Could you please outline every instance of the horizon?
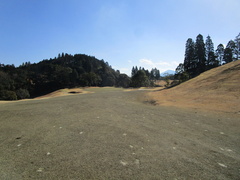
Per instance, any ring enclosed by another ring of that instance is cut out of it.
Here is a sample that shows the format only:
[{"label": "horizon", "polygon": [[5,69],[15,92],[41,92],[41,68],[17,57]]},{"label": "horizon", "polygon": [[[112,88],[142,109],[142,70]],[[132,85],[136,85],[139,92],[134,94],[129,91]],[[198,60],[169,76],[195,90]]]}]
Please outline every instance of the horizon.
[{"label": "horizon", "polygon": [[0,43],[0,63],[18,66],[25,62],[36,63],[43,60],[56,57],[59,53],[78,54],[86,54],[108,62],[114,69],[129,75],[133,66],[140,66],[150,70],[156,67],[161,73],[167,70],[175,70],[179,63],[183,63],[185,50],[185,44],[188,38],[195,39],[198,34],[202,34],[205,40],[209,34],[213,41],[215,50],[219,43],[227,44],[229,40],[233,39],[239,34],[238,21],[240,18],[238,11],[240,4],[239,0],[217,1],[197,0],[193,2],[189,0],[184,0],[180,2],[175,0],[165,1],[150,0],[149,2],[133,0],[131,1],[123,0],[119,2],[113,2],[106,0],[100,2],[95,0],[87,1],[89,2],[73,0],[68,1],[64,0],[60,1],[53,0],[33,1],[26,0],[20,1],[14,0],[0,3],[0,18],[0,33],[2,36]]}]

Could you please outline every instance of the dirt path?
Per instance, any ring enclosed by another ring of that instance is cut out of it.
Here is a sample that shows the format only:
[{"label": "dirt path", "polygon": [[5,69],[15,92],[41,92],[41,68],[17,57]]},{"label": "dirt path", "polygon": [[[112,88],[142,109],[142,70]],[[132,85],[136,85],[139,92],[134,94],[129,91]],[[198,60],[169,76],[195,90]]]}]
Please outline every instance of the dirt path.
[{"label": "dirt path", "polygon": [[82,94],[39,100],[0,104],[0,169],[1,179],[9,179],[13,180],[30,179],[116,179],[240,179],[240,123],[238,115],[226,114],[215,114],[199,112],[195,110],[185,110],[174,108],[155,106],[141,102],[145,95],[145,91],[133,91],[125,92],[120,89],[108,89],[95,89],[89,90],[96,93]]}]

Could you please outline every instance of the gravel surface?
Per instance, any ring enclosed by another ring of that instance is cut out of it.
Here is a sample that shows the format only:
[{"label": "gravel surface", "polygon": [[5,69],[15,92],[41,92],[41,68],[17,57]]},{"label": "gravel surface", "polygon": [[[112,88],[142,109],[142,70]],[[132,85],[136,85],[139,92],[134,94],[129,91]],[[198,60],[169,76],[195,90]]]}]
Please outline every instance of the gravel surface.
[{"label": "gravel surface", "polygon": [[121,179],[142,179],[217,179],[240,179],[240,124],[239,115],[229,114],[218,114],[203,112],[193,109],[188,110],[174,107],[168,107],[154,106],[152,101],[144,101],[146,91],[133,91],[125,92],[121,89],[103,88],[89,89],[95,93],[83,94],[47,99],[0,104],[0,179],[7,180],[36,179],[40,180],[59,179],[110,179],[114,180]]}]

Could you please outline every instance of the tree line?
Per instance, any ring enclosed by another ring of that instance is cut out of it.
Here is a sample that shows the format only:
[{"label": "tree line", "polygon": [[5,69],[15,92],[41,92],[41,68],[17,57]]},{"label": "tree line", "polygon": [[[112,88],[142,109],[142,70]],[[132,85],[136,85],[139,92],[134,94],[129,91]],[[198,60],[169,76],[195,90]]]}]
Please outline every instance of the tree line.
[{"label": "tree line", "polygon": [[[135,66],[132,69],[131,77],[125,74],[121,74],[119,70],[114,70],[106,61],[97,59],[93,56],[89,56],[84,54],[77,54],[73,55],[62,53],[53,59],[51,58],[32,64],[29,61],[24,63],[18,67],[11,65],[5,65],[0,63],[0,100],[13,100],[31,98],[46,94],[59,89],[68,88],[90,86],[102,86],[130,87],[155,86],[155,81],[160,79],[160,72],[156,67],[150,71],[143,68]],[[210,36],[207,36],[205,43],[203,37],[200,33],[196,38],[195,43],[191,37],[186,41],[184,62],[179,64],[176,70],[175,78],[179,79],[180,82],[185,81],[198,75],[207,70],[239,59],[240,51],[240,33],[234,40],[230,40],[225,48],[223,44],[219,44],[216,50],[214,50],[214,45]]]},{"label": "tree line", "polygon": [[37,63],[32,64],[29,62],[22,63],[18,68],[13,65],[5,65],[0,63],[0,100],[14,100],[37,97],[54,91],[59,89],[66,88],[94,86],[104,87],[105,86],[111,86],[127,88],[130,87],[154,86],[154,81],[160,79],[160,71],[155,68],[150,71],[146,70],[143,68],[133,67],[131,77],[125,74],[121,74],[119,70],[114,70],[108,63],[103,60],[99,60],[93,56],[89,56],[84,54],[78,54],[72,55],[63,53],[52,59],[52,58],[43,60]]},{"label": "tree line", "polygon": [[121,74],[119,70],[114,70],[108,63],[103,60],[99,60],[95,57],[82,54],[71,55],[63,53],[52,59],[47,59],[40,62],[32,64],[29,62],[24,63],[18,67],[16,67],[13,65],[8,65],[0,64],[0,100],[13,100],[36,97],[59,89],[66,88],[90,86],[107,86],[128,87],[131,81],[130,77],[125,74]]},{"label": "tree line", "polygon": [[154,81],[159,80],[160,80],[160,71],[156,68],[152,68],[152,69],[149,73],[149,70],[145,70],[144,68],[135,66],[135,67],[133,66],[131,74],[131,81],[130,86],[133,87],[144,87],[155,86]]},{"label": "tree line", "polygon": [[210,36],[208,35],[204,43],[204,37],[200,34],[196,37],[196,41],[195,41],[191,38],[187,39],[185,49],[185,53],[184,62],[179,64],[179,65],[176,69],[176,78],[180,80],[181,81],[185,81],[189,79],[197,76],[203,72],[205,71],[222,65],[239,59],[240,51],[240,33],[239,33],[234,40],[230,40],[225,48],[223,44],[218,45],[216,50],[214,50],[214,44]]}]

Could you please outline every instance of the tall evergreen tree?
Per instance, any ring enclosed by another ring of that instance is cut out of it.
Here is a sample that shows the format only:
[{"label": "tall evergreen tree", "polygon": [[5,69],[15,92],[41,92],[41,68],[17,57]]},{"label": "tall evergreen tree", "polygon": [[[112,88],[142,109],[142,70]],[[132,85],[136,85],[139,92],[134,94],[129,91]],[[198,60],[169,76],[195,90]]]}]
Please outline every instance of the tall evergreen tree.
[{"label": "tall evergreen tree", "polygon": [[184,66],[184,70],[190,74],[192,74],[192,72],[191,71],[196,68],[197,65],[194,60],[195,54],[195,45],[194,41],[190,38],[189,38],[186,43],[185,50]]},{"label": "tall evergreen tree", "polygon": [[[237,57],[237,47],[234,41],[232,40],[230,40],[227,45],[226,48],[227,49],[227,48],[231,50],[232,52],[232,60],[235,60]],[[227,50],[227,52],[229,55],[229,50]]]},{"label": "tall evergreen tree", "polygon": [[207,66],[207,69],[211,69],[219,66],[219,62],[216,58],[216,56],[214,52],[209,52],[208,56],[209,62]]},{"label": "tall evergreen tree", "polygon": [[146,70],[145,71],[145,72],[148,78],[150,79],[150,73],[148,69]]},{"label": "tall evergreen tree", "polygon": [[198,75],[206,70],[206,53],[205,44],[203,38],[204,37],[200,34],[199,34],[196,39],[195,48],[195,59],[197,63],[196,75]]},{"label": "tall evergreen tree", "polygon": [[132,69],[131,76],[134,76],[135,74],[135,67],[133,65]]},{"label": "tall evergreen tree", "polygon": [[160,78],[160,70],[157,70],[156,77],[157,80],[161,79]]},{"label": "tall evergreen tree", "polygon": [[214,45],[210,36],[208,35],[206,39],[205,45],[206,51],[206,63],[207,69],[210,69],[213,64],[215,64],[214,51]]},{"label": "tall evergreen tree", "polygon": [[240,32],[237,37],[236,35],[235,41],[236,49],[236,58],[239,59],[240,55]]},{"label": "tall evergreen tree", "polygon": [[219,44],[217,47],[216,51],[217,59],[219,63],[219,65],[222,65],[223,61],[224,52],[224,48],[223,44]]},{"label": "tall evergreen tree", "polygon": [[134,76],[138,71],[138,67],[136,65],[135,67],[133,66],[131,75]]},{"label": "tall evergreen tree", "polygon": [[232,62],[233,60],[233,56],[232,49],[231,48],[227,48],[224,50],[224,54],[223,59],[225,62],[226,63]]},{"label": "tall evergreen tree", "polygon": [[152,67],[152,70],[150,72],[150,80],[154,80],[154,69]]},{"label": "tall evergreen tree", "polygon": [[159,80],[160,78],[160,71],[156,68],[153,69],[153,67],[150,73],[150,79],[153,80]]}]

